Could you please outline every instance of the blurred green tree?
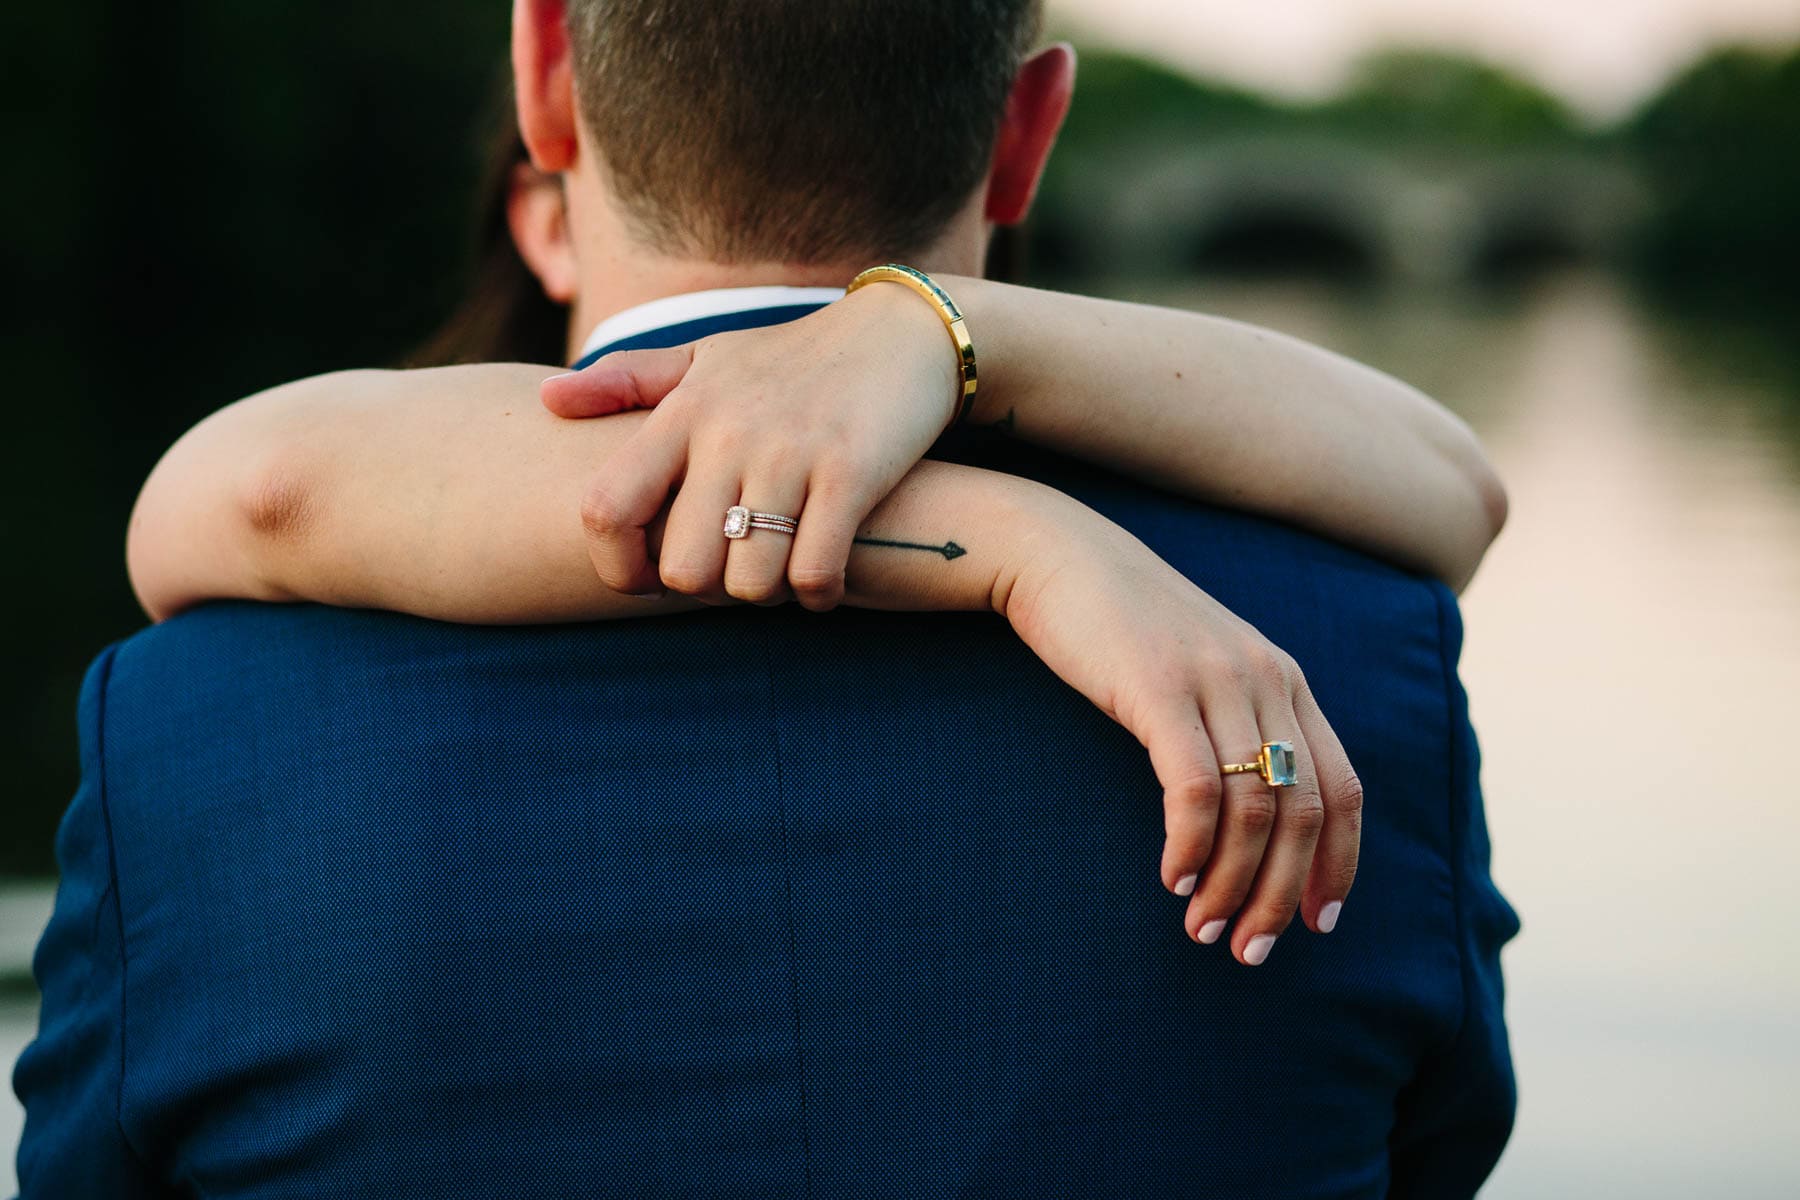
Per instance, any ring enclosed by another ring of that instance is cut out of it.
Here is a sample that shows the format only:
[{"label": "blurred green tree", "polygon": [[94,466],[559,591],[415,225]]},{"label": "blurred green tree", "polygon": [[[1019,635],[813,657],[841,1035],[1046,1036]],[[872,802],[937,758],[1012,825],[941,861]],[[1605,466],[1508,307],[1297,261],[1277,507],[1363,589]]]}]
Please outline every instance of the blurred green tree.
[{"label": "blurred green tree", "polygon": [[1547,147],[1576,140],[1580,127],[1566,105],[1544,89],[1497,66],[1460,56],[1413,49],[1397,49],[1370,55],[1358,65],[1344,94],[1319,109],[1320,118],[1345,133],[1391,141],[1398,138],[1450,141],[1481,148]]},{"label": "blurred green tree", "polygon": [[1800,46],[1781,53],[1731,47],[1709,54],[1679,76],[1622,128],[1620,141],[1648,168],[1653,184],[1655,211],[1642,243],[1644,263],[1661,282],[1714,296],[1740,294],[1761,301],[1778,298],[1790,307],[1800,296]]}]

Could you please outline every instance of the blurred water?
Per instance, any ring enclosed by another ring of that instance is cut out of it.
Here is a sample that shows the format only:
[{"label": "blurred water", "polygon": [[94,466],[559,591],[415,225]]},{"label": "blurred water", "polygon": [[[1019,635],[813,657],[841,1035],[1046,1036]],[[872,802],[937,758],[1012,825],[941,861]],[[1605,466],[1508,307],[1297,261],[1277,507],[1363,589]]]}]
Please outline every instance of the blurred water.
[{"label": "blurred water", "polygon": [[1483,435],[1511,491],[1512,520],[1464,599],[1468,630],[1464,673],[1484,751],[1484,779],[1498,882],[1523,916],[1524,932],[1505,954],[1509,1013],[1522,1098],[1517,1132],[1484,1198],[1615,1195],[1638,1197],[1800,1197],[1800,1155],[1790,1130],[1800,1098],[1800,790],[1783,748],[1800,715],[1800,338],[1785,346],[1738,326],[1658,319],[1603,276],[1571,275],[1506,301],[1419,295],[1360,297],[1269,284],[1184,291],[1172,299],[1305,335],[1413,381],[1465,414]]},{"label": "blurred water", "polygon": [[[1512,491],[1513,520],[1468,594],[1465,672],[1482,741],[1497,877],[1526,924],[1505,958],[1522,1104],[1516,1136],[1485,1196],[1786,1197],[1800,1195],[1800,1158],[1787,1127],[1800,1107],[1800,870],[1800,793],[1781,749],[1800,709],[1800,354],[1739,327],[1658,318],[1601,276],[1570,275],[1511,298],[1406,293],[1349,295],[1315,286],[1248,284],[1138,293],[1252,319],[1321,342],[1410,379],[1468,416],[1484,435]],[[15,970],[42,920],[42,894],[0,893],[0,971]],[[28,1005],[0,1003],[0,1062],[10,1064],[34,1023]],[[0,1146],[16,1145],[18,1116],[9,1091],[0,1105]],[[9,1153],[0,1167],[0,1195],[13,1186]]]}]

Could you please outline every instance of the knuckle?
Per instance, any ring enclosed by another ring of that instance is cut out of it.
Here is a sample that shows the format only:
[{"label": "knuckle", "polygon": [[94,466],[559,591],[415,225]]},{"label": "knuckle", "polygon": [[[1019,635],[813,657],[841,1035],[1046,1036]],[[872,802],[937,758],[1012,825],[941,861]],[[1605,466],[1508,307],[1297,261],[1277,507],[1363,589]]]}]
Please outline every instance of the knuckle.
[{"label": "knuckle", "polygon": [[1240,656],[1248,669],[1260,675],[1272,674],[1279,671],[1281,652],[1269,642],[1260,638],[1253,638],[1241,649]]},{"label": "knuckle", "polygon": [[1261,641],[1252,644],[1246,652],[1246,667],[1250,681],[1261,687],[1286,693],[1290,689],[1291,671],[1297,669],[1292,659],[1278,648],[1267,642]]},{"label": "knuckle", "polygon": [[1257,933],[1279,935],[1287,930],[1298,910],[1297,899],[1283,897],[1280,901],[1274,900],[1258,904],[1253,912],[1240,919],[1240,924],[1248,928],[1253,928]]},{"label": "knuckle", "polygon": [[1223,685],[1239,693],[1247,690],[1255,676],[1255,670],[1249,659],[1242,654],[1219,651],[1204,656],[1200,665],[1205,677],[1215,683]]},{"label": "knuckle", "polygon": [[681,385],[670,392],[649,412],[640,431],[640,437],[651,434],[686,436],[696,418],[708,403],[704,387],[685,380]]},{"label": "knuckle", "polygon": [[630,588],[632,582],[629,576],[615,568],[614,564],[595,561],[593,564],[596,576],[605,587],[614,592],[623,592]]},{"label": "knuckle", "polygon": [[735,415],[713,417],[706,424],[704,433],[698,437],[708,457],[735,457],[750,439],[753,433],[753,427],[750,423]]},{"label": "knuckle", "polygon": [[1171,833],[1166,836],[1163,858],[1165,868],[1169,873],[1169,882],[1173,885],[1183,874],[1196,873],[1210,861],[1214,847],[1214,839],[1208,834],[1203,832],[1198,834],[1178,835]]},{"label": "knuckle", "polygon": [[1179,781],[1169,789],[1170,795],[1177,805],[1205,811],[1217,810],[1222,800],[1222,786],[1220,778],[1214,774],[1201,773]]},{"label": "knuckle", "polygon": [[1352,768],[1345,764],[1335,770],[1332,778],[1322,781],[1327,799],[1326,803],[1334,815],[1350,818],[1360,818],[1364,803],[1364,791],[1360,778]]},{"label": "knuckle", "polygon": [[1152,720],[1171,736],[1190,737],[1201,728],[1193,710],[1194,691],[1189,678],[1176,663],[1167,659],[1154,659],[1131,681],[1130,690],[1136,704],[1146,720]]},{"label": "knuckle", "polygon": [[788,574],[788,581],[798,595],[822,598],[833,594],[843,575],[842,567],[836,567],[823,562],[790,564]]},{"label": "knuckle", "polygon": [[627,519],[621,502],[608,490],[595,486],[584,493],[581,505],[581,518],[584,528],[591,533],[603,536],[613,534],[625,526]]},{"label": "knuckle", "polygon": [[1290,799],[1283,812],[1283,820],[1289,824],[1295,832],[1311,837],[1316,837],[1324,827],[1326,815],[1323,804],[1316,792],[1307,791],[1296,795]]},{"label": "knuckle", "polygon": [[700,596],[708,591],[712,582],[707,572],[696,564],[681,562],[664,562],[660,569],[660,577],[665,587],[680,594],[691,596]]},{"label": "knuckle", "polygon": [[798,476],[804,460],[803,449],[790,440],[784,439],[759,448],[758,457],[760,461],[762,472],[773,478],[784,479]]},{"label": "knuckle", "polygon": [[1239,828],[1250,834],[1265,835],[1272,830],[1279,814],[1279,807],[1272,793],[1265,787],[1249,790],[1231,804],[1229,812],[1230,818]]},{"label": "knuckle", "polygon": [[1247,872],[1229,872],[1229,877],[1215,875],[1211,881],[1209,890],[1205,896],[1205,909],[1218,916],[1228,916],[1236,913],[1242,908],[1249,896],[1254,877]]},{"label": "knuckle", "polygon": [[1213,846],[1213,832],[1217,827],[1201,813],[1191,810],[1166,810],[1163,814],[1163,843],[1168,849],[1168,856],[1177,862],[1200,862],[1209,855]]},{"label": "knuckle", "polygon": [[810,481],[810,489],[814,497],[821,495],[834,497],[849,491],[859,476],[859,470],[847,454],[832,454],[823,458],[813,466]]},{"label": "knuckle", "polygon": [[778,598],[780,594],[780,586],[773,580],[755,580],[733,583],[727,586],[727,594],[734,598],[756,604],[768,603]]}]

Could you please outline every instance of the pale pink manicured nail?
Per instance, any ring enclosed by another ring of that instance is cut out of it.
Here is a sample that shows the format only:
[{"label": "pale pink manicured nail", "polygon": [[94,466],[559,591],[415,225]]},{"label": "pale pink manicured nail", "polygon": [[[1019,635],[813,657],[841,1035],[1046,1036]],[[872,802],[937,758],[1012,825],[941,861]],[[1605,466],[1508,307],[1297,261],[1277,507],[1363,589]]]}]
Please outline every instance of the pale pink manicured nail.
[{"label": "pale pink manicured nail", "polygon": [[546,377],[543,382],[547,383],[573,377],[580,372],[571,371]]},{"label": "pale pink manicured nail", "polygon": [[1196,939],[1203,944],[1212,944],[1216,942],[1224,931],[1227,923],[1226,919],[1216,919],[1202,925]]},{"label": "pale pink manicured nail", "polygon": [[1318,930],[1323,933],[1329,933],[1335,928],[1343,903],[1335,901],[1327,904],[1320,909],[1317,920]]},{"label": "pale pink manicured nail", "polygon": [[1261,965],[1267,958],[1276,940],[1275,935],[1264,935],[1254,936],[1247,945],[1244,954],[1244,960],[1248,965],[1255,966]]},{"label": "pale pink manicured nail", "polygon": [[1198,875],[1194,873],[1190,873],[1179,878],[1173,889],[1175,894],[1184,897],[1192,895],[1196,888]]}]

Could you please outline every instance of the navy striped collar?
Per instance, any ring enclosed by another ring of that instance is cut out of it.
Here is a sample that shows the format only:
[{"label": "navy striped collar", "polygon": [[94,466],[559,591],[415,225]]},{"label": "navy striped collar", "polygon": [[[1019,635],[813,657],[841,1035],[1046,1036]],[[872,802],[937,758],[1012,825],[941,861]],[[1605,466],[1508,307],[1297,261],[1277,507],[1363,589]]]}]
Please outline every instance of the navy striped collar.
[{"label": "navy striped collar", "polygon": [[664,348],[679,345],[718,333],[777,324],[803,317],[842,296],[842,288],[750,287],[697,292],[663,298],[623,311],[600,323],[587,340],[573,368],[582,369],[606,353],[623,350]]}]

